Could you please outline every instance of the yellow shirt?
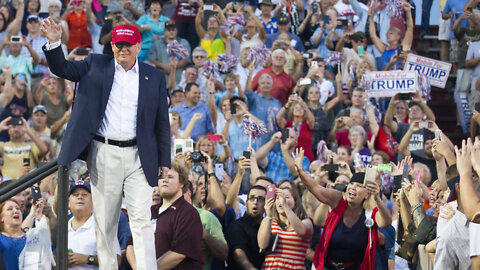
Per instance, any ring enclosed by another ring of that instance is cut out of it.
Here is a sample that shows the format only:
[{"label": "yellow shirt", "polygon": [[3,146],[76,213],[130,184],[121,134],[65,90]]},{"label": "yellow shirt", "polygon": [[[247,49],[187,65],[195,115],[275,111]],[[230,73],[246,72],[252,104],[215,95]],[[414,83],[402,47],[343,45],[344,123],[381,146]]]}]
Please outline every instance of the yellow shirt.
[{"label": "yellow shirt", "polygon": [[4,164],[2,171],[2,174],[7,177],[13,179],[17,179],[23,176],[23,162],[24,158],[30,158],[30,165],[32,169],[38,161],[39,151],[38,147],[33,143],[14,143],[10,141],[8,142],[0,142],[0,152],[3,156]]},{"label": "yellow shirt", "polygon": [[208,59],[211,61],[216,61],[217,54],[221,54],[225,53],[225,47],[223,41],[221,40],[219,35],[217,35],[213,41],[209,39],[209,35],[205,33],[205,37],[201,40],[201,47],[206,50]]}]

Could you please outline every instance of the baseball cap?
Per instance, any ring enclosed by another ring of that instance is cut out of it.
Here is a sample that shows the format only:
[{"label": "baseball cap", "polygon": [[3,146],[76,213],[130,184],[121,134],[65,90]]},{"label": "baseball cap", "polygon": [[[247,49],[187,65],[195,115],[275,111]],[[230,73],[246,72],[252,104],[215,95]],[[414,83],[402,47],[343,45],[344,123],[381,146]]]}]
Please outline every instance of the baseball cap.
[{"label": "baseball cap", "polygon": [[11,126],[9,125],[14,126],[22,126],[23,124],[23,122],[21,118],[19,117],[12,117],[8,122],[8,124],[6,125]]},{"label": "baseball cap", "polygon": [[359,183],[363,184],[364,183],[365,173],[363,172],[358,172],[354,174],[353,175],[350,180],[350,183]]},{"label": "baseball cap", "polygon": [[36,113],[38,111],[44,111],[42,112],[47,113],[47,110],[45,106],[41,105],[36,105],[33,110],[33,113]]},{"label": "baseball cap", "polygon": [[270,5],[275,6],[275,4],[270,0],[259,0],[258,2],[258,6],[262,4],[266,5]]},{"label": "baseball cap", "polygon": [[113,28],[112,37],[112,44],[116,44],[117,42],[121,42],[123,41],[134,45],[141,42],[141,35],[139,31],[135,26],[131,25],[118,25]]},{"label": "baseball cap", "polygon": [[366,37],[365,33],[361,31],[358,31],[350,35],[350,39],[355,41],[359,41],[365,38]]},{"label": "baseball cap", "polygon": [[290,23],[290,20],[288,16],[286,15],[281,15],[278,20],[278,24],[281,25],[285,25]]},{"label": "baseball cap", "polygon": [[40,20],[38,16],[33,14],[29,15],[27,18],[27,22],[34,21],[39,22]]},{"label": "baseball cap", "polygon": [[70,185],[70,189],[69,193],[70,195],[78,188],[83,188],[89,192],[90,194],[91,192],[91,187],[89,183],[83,180],[76,180]]},{"label": "baseball cap", "polygon": [[178,86],[174,88],[173,88],[171,92],[171,96],[172,95],[176,92],[184,92],[183,88],[179,86]]},{"label": "baseball cap", "polygon": [[165,23],[165,27],[166,29],[169,28],[176,28],[176,24],[174,20],[170,20]]},{"label": "baseball cap", "polygon": [[420,103],[414,101],[410,101],[408,105],[409,108],[413,108],[411,107],[416,106],[420,107],[423,112],[424,112],[424,110]]}]

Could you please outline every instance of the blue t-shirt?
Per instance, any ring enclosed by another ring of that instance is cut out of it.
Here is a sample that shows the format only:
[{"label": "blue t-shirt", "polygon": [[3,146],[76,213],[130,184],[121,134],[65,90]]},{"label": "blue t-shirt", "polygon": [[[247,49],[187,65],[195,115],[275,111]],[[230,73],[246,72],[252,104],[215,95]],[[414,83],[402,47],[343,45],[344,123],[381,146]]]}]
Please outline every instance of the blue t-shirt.
[{"label": "blue t-shirt", "polygon": [[[448,14],[448,13],[452,12],[452,15],[456,19],[457,19],[463,14],[464,6],[467,4],[468,0],[447,0],[443,9],[442,13]],[[461,27],[467,28],[469,27],[468,22],[468,20],[464,19],[461,23]],[[451,33],[450,38],[453,39],[454,37],[454,33],[452,30]],[[453,26],[454,22],[454,21],[451,20],[450,25]]]},{"label": "blue t-shirt", "polygon": [[278,20],[276,17],[271,17],[271,19],[266,23],[262,21],[262,23],[263,25],[267,35],[269,34],[273,34],[277,33],[278,29],[278,24],[277,26]]},{"label": "blue t-shirt", "polygon": [[386,48],[382,54],[381,59],[382,68],[381,66],[379,70],[383,70],[387,64],[388,64],[390,60],[397,52],[397,47],[396,49],[392,49],[388,50]]},{"label": "blue t-shirt", "polygon": [[19,269],[19,257],[26,243],[26,235],[19,238],[8,237],[0,233],[0,250],[7,270],[15,270]]}]

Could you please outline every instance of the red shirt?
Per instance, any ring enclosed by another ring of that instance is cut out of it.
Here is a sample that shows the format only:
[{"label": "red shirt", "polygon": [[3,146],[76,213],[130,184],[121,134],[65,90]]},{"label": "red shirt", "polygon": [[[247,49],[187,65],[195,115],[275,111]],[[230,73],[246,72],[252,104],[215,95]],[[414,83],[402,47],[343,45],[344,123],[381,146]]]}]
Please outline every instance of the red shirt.
[{"label": "red shirt", "polygon": [[[301,146],[304,150],[304,156],[307,157],[312,163],[315,159],[314,154],[313,152],[311,142],[312,144],[312,131],[308,126],[307,122],[303,121],[300,126],[300,130],[298,132],[298,128],[297,126],[294,130],[298,135],[298,141],[296,149],[299,149]],[[293,127],[293,122],[289,120],[286,120],[286,127],[289,128]]]},{"label": "red shirt", "polygon": [[66,19],[67,24],[68,22],[69,32],[69,39],[67,45],[67,49],[71,50],[77,47],[88,48],[92,48],[92,40],[87,28],[86,12],[84,11],[79,15],[73,11],[68,13]]},{"label": "red shirt", "polygon": [[258,90],[258,80],[262,74],[266,74],[270,75],[273,80],[273,84],[271,94],[274,98],[278,99],[281,102],[282,106],[287,102],[288,98],[292,93],[292,91],[294,84],[292,77],[283,71],[279,74],[275,74],[271,67],[260,70],[257,74],[256,74],[252,81],[252,90]]}]

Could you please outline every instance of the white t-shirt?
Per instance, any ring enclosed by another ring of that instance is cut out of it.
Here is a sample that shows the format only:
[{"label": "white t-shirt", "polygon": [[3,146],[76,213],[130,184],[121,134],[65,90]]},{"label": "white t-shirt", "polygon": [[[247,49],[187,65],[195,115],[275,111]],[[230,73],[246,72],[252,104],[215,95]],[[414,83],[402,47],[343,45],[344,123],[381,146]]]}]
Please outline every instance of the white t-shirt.
[{"label": "white t-shirt", "polygon": [[[73,229],[71,225],[73,217],[68,221],[68,249],[71,249],[74,253],[78,253],[86,255],[97,255],[96,239],[95,230],[94,218],[93,213],[88,220],[80,227],[76,230]],[[70,270],[80,270],[99,269],[99,267],[85,264],[83,265],[77,265],[73,267],[67,268]],[[115,253],[119,256],[121,253],[119,243],[117,239],[115,239]]]},{"label": "white t-shirt", "polygon": [[334,6],[338,13],[338,19],[345,20],[347,14],[354,14],[353,22],[357,22],[359,19],[359,18],[355,12],[350,4],[346,4],[341,0],[339,0]]},{"label": "white t-shirt", "polygon": [[[471,43],[468,49],[466,57],[466,60],[472,60],[476,58],[480,57],[480,41],[476,41],[476,42]],[[472,70],[471,90],[475,90],[475,85],[478,78],[480,78],[480,64],[477,64]]]}]

